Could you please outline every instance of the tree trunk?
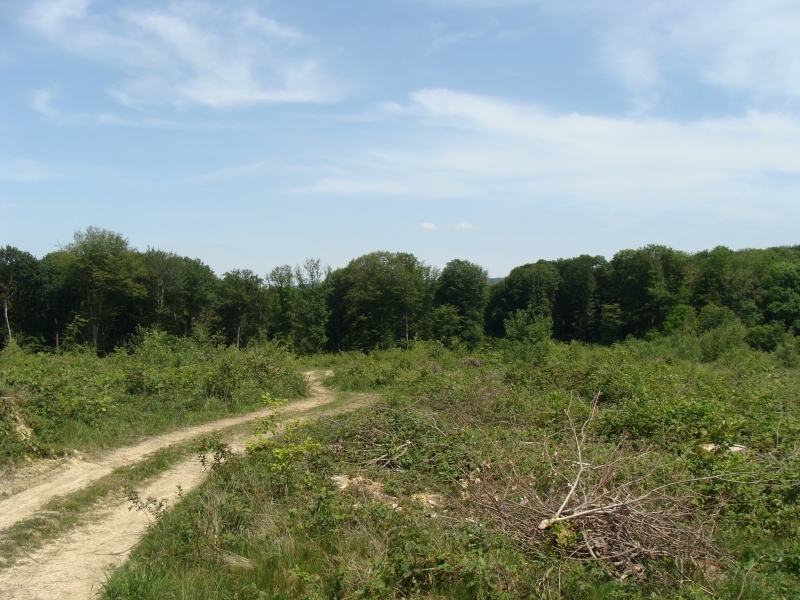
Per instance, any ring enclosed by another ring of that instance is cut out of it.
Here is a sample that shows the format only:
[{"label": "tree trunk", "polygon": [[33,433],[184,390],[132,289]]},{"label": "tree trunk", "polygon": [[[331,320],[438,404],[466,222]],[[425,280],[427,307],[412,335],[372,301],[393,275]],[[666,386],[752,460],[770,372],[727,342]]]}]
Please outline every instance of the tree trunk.
[{"label": "tree trunk", "polygon": [[406,348],[408,351],[409,347],[409,336],[408,319],[408,315],[406,310],[405,315],[405,330]]},{"label": "tree trunk", "polygon": [[8,336],[8,344],[10,344],[12,340],[12,334],[9,321],[8,314],[8,301],[7,296],[4,300],[4,315]]},{"label": "tree trunk", "polygon": [[240,345],[240,327],[241,326],[237,327],[237,333],[236,344],[236,348],[239,349]]}]

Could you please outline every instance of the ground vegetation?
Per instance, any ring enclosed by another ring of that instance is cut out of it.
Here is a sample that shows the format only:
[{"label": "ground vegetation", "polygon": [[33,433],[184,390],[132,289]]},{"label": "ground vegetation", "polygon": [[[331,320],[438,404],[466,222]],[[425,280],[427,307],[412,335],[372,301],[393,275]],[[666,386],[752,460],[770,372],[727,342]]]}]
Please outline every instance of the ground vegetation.
[{"label": "ground vegetation", "polygon": [[112,576],[104,593],[106,598],[499,598],[730,599],[792,598],[800,594],[800,514],[798,373],[775,356],[718,335],[716,359],[703,362],[703,337],[687,330],[649,341],[633,339],[608,347],[556,342],[542,332],[550,320],[534,315],[506,325],[516,337],[498,342],[486,341],[479,350],[449,349],[440,342],[412,342],[408,348],[342,353],[320,359],[335,372],[327,382],[340,390],[379,392],[384,400],[357,412],[295,427],[266,442],[252,444],[244,457],[221,453],[206,484],[156,521],[129,562]]}]

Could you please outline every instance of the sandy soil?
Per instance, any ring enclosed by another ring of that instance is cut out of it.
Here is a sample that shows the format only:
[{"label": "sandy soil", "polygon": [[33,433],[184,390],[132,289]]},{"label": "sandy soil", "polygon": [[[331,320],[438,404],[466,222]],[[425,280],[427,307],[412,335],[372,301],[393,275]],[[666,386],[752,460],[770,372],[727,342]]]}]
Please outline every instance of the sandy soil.
[{"label": "sandy soil", "polygon": [[[7,528],[16,522],[30,517],[53,497],[71,493],[110,473],[116,468],[136,463],[145,456],[162,448],[200,436],[246,423],[271,413],[273,409],[263,409],[245,415],[223,419],[149,438],[137,445],[124,447],[95,458],[73,458],[49,471],[37,465],[31,465],[29,473],[22,472],[15,477],[17,484],[6,492],[14,494],[0,501],[0,530]],[[311,397],[288,405],[285,410],[286,414],[301,412],[332,400],[334,395],[316,381],[316,374],[305,373],[314,378]]]},{"label": "sandy soil", "polygon": [[[109,569],[121,564],[147,527],[150,518],[147,514],[129,509],[129,503],[104,506],[94,514],[91,523],[76,528],[5,569],[0,569],[0,599],[85,600],[94,596],[100,589]],[[52,497],[67,494],[110,472],[116,467],[134,463],[159,448],[204,434],[229,428],[268,414],[268,410],[184,429],[150,439],[136,446],[120,449],[92,462],[72,464],[46,481],[40,482],[0,502],[0,528],[4,528],[23,518],[29,517]],[[167,498],[171,503],[176,499],[178,485],[186,494],[201,483],[205,473],[195,457],[177,464],[139,491],[141,497]],[[294,416],[334,400],[335,394],[322,386],[320,380],[326,372],[308,372],[312,382],[311,398],[290,404],[285,412]],[[223,437],[236,450],[241,450],[246,433],[241,432]],[[364,400],[354,396],[352,404],[361,404]]]}]

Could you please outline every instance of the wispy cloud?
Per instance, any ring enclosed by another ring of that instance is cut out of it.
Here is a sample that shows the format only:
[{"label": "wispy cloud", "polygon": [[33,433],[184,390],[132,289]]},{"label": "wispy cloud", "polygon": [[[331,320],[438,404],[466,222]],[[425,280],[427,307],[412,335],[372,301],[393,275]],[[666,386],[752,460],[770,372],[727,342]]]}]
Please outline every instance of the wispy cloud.
[{"label": "wispy cloud", "polygon": [[217,108],[258,103],[294,102],[323,102],[333,99],[336,93],[330,81],[322,74],[305,35],[297,29],[283,25],[251,9],[235,10],[224,5],[202,2],[166,4],[163,8],[142,8],[137,4],[122,3],[107,9],[88,0],[50,0],[34,4],[23,16],[23,23],[30,30],[59,46],[87,60],[105,63],[118,68],[119,80],[111,85],[109,91],[119,102],[132,107],[142,107],[149,104],[202,105]]},{"label": "wispy cloud", "polygon": [[800,98],[800,4],[789,0],[709,0],[702,2],[679,0],[667,3],[656,1],[623,0],[612,5],[582,4],[603,26],[603,52],[608,65],[624,81],[634,88],[647,88],[661,84],[668,76],[678,74],[687,75],[703,82],[760,95],[777,95]]},{"label": "wispy cloud", "polygon": [[669,0],[561,0],[557,2],[545,0],[426,0],[429,5],[456,10],[489,10],[525,8],[517,13],[520,21],[551,19],[550,27],[585,30],[584,40],[594,45],[599,63],[630,89],[638,103],[649,106],[656,103],[660,94],[682,78],[753,95],[761,100],[765,97],[800,99],[800,4],[794,0]]},{"label": "wispy cloud", "polygon": [[[334,164],[339,174],[322,178],[303,192],[330,195],[381,194],[410,199],[470,198],[487,201],[497,200],[625,209],[650,214],[679,209],[715,211],[720,214],[753,214],[782,203],[789,210],[800,191],[800,118],[786,113],[752,111],[741,117],[699,120],[687,123],[645,118],[617,118],[554,113],[537,106],[443,89],[427,89],[413,93],[400,118],[406,118],[407,140],[403,146],[382,149],[377,141],[370,142],[373,149]],[[765,198],[762,187],[774,178],[779,172],[785,184]]]},{"label": "wispy cloud", "polygon": [[465,30],[467,31],[462,31],[446,33],[438,33],[435,37],[430,48],[433,52],[454,45],[479,38],[485,35],[484,31],[472,30]]},{"label": "wispy cloud", "polygon": [[420,224],[420,228],[428,230],[433,230],[438,229],[436,225],[430,222],[423,222]]},{"label": "wispy cloud", "polygon": [[471,230],[477,228],[472,224],[468,222],[463,221],[458,223],[453,227],[456,229],[467,230]]},{"label": "wispy cloud", "polygon": [[48,117],[53,118],[58,117],[61,113],[52,104],[53,99],[58,94],[53,90],[40,90],[33,95],[32,102],[33,108],[38,112]]},{"label": "wispy cloud", "polygon": [[52,171],[40,162],[30,159],[19,158],[5,161],[0,161],[0,181],[25,182],[36,182],[51,179],[53,175]]}]

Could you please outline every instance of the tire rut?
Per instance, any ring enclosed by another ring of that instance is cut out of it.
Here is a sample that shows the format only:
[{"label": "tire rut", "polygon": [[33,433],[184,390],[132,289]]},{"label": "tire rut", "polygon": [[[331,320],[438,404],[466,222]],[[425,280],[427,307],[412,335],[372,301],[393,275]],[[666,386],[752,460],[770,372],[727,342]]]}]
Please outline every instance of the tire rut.
[{"label": "tire rut", "polygon": [[[199,436],[222,430],[249,422],[272,413],[273,409],[266,408],[240,416],[228,418],[181,429],[160,435],[151,437],[136,445],[120,448],[95,459],[72,463],[68,468],[43,481],[16,493],[0,502],[0,531],[9,527],[15,523],[32,516],[54,497],[67,495],[83,488],[90,483],[111,473],[114,469],[139,462],[145,456],[165,447],[192,439]],[[288,414],[304,411],[334,399],[334,394],[319,384],[318,375],[308,372],[303,374],[312,377],[312,397],[289,404],[283,411]]]},{"label": "tire rut", "polygon": [[[130,509],[127,502],[116,502],[97,508],[90,521],[71,530],[7,568],[0,570],[0,597],[17,600],[85,600],[99,593],[109,571],[123,563],[151,522],[149,514]],[[24,511],[17,510],[16,514],[35,514],[34,506],[41,506],[53,496],[67,494],[108,473],[118,466],[134,463],[153,451],[166,445],[250,421],[272,411],[259,411],[243,416],[185,429],[151,439],[124,452],[117,451],[94,463],[98,468],[86,471],[76,469],[56,476],[50,481],[21,492],[0,504],[0,512],[7,503],[28,494],[35,499],[34,490],[39,490],[49,495],[44,499],[29,500]],[[167,500],[171,506],[178,498],[178,485],[183,493],[191,492],[204,480],[206,473],[195,457],[178,463],[137,491],[142,498],[152,497]],[[320,381],[325,372],[306,372],[312,383],[312,395],[310,399],[290,404],[283,413],[288,416],[301,414],[335,400],[335,394],[321,385]],[[247,434],[241,432],[224,438],[234,451],[241,451]],[[363,404],[355,400],[343,410]],[[370,396],[362,394],[363,400],[371,400]],[[8,516],[2,512],[3,520],[9,521]],[[65,477],[71,471],[73,476]]]}]

